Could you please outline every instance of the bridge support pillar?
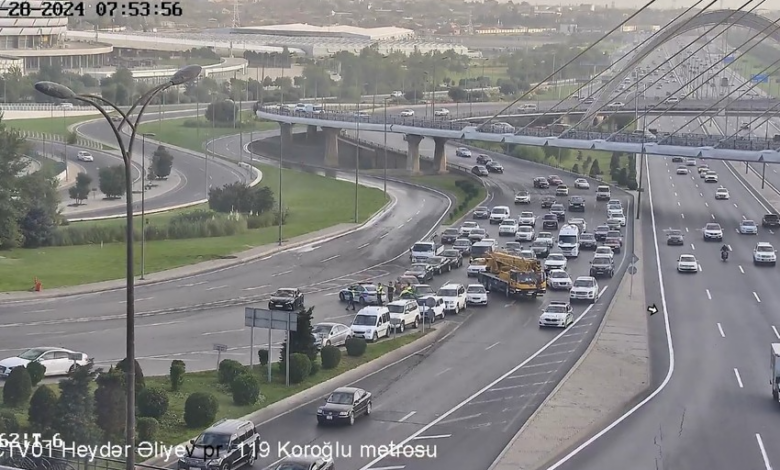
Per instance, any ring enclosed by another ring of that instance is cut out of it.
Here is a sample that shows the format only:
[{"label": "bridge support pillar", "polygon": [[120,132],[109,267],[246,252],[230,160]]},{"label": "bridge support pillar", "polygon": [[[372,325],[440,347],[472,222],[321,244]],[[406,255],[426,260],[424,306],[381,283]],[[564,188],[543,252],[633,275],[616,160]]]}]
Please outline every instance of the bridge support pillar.
[{"label": "bridge support pillar", "polygon": [[316,139],[317,131],[317,126],[313,125],[308,125],[307,128],[306,141],[310,142],[314,141]]},{"label": "bridge support pillar", "polygon": [[434,137],[434,141],[435,145],[434,150],[434,162],[433,171],[440,173],[445,173],[447,170],[446,166],[447,166],[445,147],[447,140],[446,138],[438,137]]},{"label": "bridge support pillar", "polygon": [[337,168],[339,165],[339,149],[338,142],[340,131],[340,129],[334,128],[323,128],[322,130],[325,136],[325,155],[324,162],[325,166]]},{"label": "bridge support pillar", "polygon": [[420,163],[419,146],[424,137],[422,136],[409,134],[411,135],[406,135],[407,144],[408,144],[406,167],[407,170],[413,173],[418,173],[420,170]]},{"label": "bridge support pillar", "polygon": [[287,150],[291,149],[292,144],[293,140],[292,137],[293,136],[292,131],[293,125],[288,123],[280,123],[280,137],[282,148]]}]

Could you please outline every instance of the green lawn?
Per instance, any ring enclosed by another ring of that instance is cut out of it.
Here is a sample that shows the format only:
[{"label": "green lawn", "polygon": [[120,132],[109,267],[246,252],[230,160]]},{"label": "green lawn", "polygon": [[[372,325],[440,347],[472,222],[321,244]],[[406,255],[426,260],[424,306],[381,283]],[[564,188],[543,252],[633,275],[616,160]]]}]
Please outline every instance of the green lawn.
[{"label": "green lawn", "polygon": [[[444,174],[442,175],[436,175],[414,176],[407,178],[411,181],[426,186],[441,190],[449,195],[453,198],[452,207],[449,215],[445,222],[457,220],[470,211],[486,197],[486,191],[484,187],[470,178],[456,174]],[[460,203],[467,200],[465,192],[454,183],[461,180],[471,181],[476,184],[479,190],[477,196],[469,200],[464,210],[458,210]]]},{"label": "green lawn", "polygon": [[212,123],[202,118],[198,121],[202,127],[195,127],[185,126],[185,122],[194,122],[195,118],[185,118],[155,121],[141,125],[139,131],[145,133],[156,133],[156,140],[200,152],[204,143],[214,138],[237,134],[241,132],[262,131],[277,128],[278,124],[266,121],[258,121],[253,118],[251,111],[242,113],[242,119],[244,123],[243,129],[237,129],[233,127],[212,127]]},{"label": "green lawn", "polygon": [[[728,67],[735,71],[748,80],[755,75],[760,74],[770,74],[769,83],[759,83],[756,87],[774,97],[780,97],[780,84],[776,82],[780,79],[780,73],[777,65],[770,66],[772,63],[749,53],[741,56],[733,63]],[[768,66],[769,70],[765,70]],[[747,98],[747,95],[742,98]]]},{"label": "green lawn", "polygon": [[[29,249],[14,249],[0,253],[0,291],[29,290],[36,275],[46,288],[69,286],[122,278],[124,274],[124,243]],[[289,239],[339,224],[353,222],[354,206],[354,184],[322,176],[291,170],[283,170],[283,204],[289,211],[289,219],[283,228],[284,239]],[[151,241],[146,244],[145,272],[150,273],[215,259],[276,241],[278,236],[278,227],[268,227],[248,231],[237,236],[195,239]],[[361,222],[369,218],[387,202],[381,190],[360,186],[359,191],[359,213]],[[258,165],[264,175],[262,184],[268,186],[278,195],[278,170],[272,166]],[[164,223],[171,215],[150,216],[150,223]],[[122,224],[116,221],[82,222],[86,224]],[[136,273],[140,268],[140,249],[136,248]]]},{"label": "green lawn", "polygon": [[570,94],[575,92],[579,89],[580,85],[576,84],[570,84],[566,85],[563,85],[559,87],[550,87],[543,91],[534,94],[533,99],[542,101],[547,100],[561,100],[566,98]]},{"label": "green lawn", "polygon": [[100,116],[94,115],[73,116],[69,117],[58,116],[56,115],[52,118],[21,119],[11,120],[4,120],[3,122],[12,128],[32,132],[36,132],[66,136],[69,134],[68,127],[75,124],[86,121],[93,120]]},{"label": "green lawn", "polygon": [[[453,86],[458,86],[460,79],[473,79],[482,76],[491,78],[491,85],[495,86],[496,80],[509,78],[507,67],[505,65],[487,64],[483,67],[482,60],[472,64],[468,71],[460,72],[452,72],[448,70],[441,71],[441,82],[443,83],[445,78],[449,78],[452,82]],[[439,81],[439,71],[437,71],[437,81]]]},{"label": "green lawn", "polygon": [[[414,341],[423,336],[423,332],[415,332],[369,345],[365,353],[362,357],[350,357],[342,350],[342,360],[336,368],[331,370],[321,370],[301,383],[287,387],[284,383],[284,375],[278,371],[276,364],[272,365],[273,381],[269,384],[267,380],[267,367],[256,366],[252,372],[257,375],[261,382],[261,397],[257,404],[245,406],[237,406],[233,403],[231,394],[227,386],[219,384],[216,371],[186,373],[182,388],[176,392],[170,391],[170,381],[168,376],[145,377],[146,387],[159,387],[169,391],[169,410],[161,419],[157,441],[170,445],[180,444],[197,435],[202,429],[188,429],[183,422],[184,406],[187,397],[192,393],[206,391],[214,394],[220,404],[217,419],[226,418],[239,418],[303,391],[380,357]],[[27,425],[27,407],[19,408],[7,408],[0,403],[0,411],[11,411],[16,415],[23,426]],[[49,384],[49,386],[59,395],[58,386]],[[432,330],[426,327],[425,334]]]}]

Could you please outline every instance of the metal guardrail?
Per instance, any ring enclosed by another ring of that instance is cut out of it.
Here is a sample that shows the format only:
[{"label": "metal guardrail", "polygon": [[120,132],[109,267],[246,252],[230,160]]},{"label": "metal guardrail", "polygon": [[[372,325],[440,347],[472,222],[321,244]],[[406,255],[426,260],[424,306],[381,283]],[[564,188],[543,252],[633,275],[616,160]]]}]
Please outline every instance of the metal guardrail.
[{"label": "metal guardrail", "polygon": [[45,111],[58,112],[81,111],[92,111],[97,112],[92,106],[72,106],[66,107],[58,104],[50,103],[4,103],[0,105],[0,111]]},{"label": "metal guardrail", "polygon": [[[704,134],[693,134],[659,135],[657,142],[644,136],[630,133],[610,133],[590,131],[570,131],[563,136],[549,128],[527,128],[508,133],[499,126],[488,126],[479,132],[501,136],[522,136],[554,139],[637,144],[674,146],[695,148],[710,147],[727,150],[759,151],[780,149],[780,143],[772,139],[735,137],[727,139],[721,137]],[[428,129],[450,131],[475,132],[475,126],[469,122],[453,121],[451,116],[443,117],[439,120],[408,118],[397,116],[389,116],[386,122],[382,116],[371,114],[362,114],[325,111],[321,113],[295,113],[296,117],[318,120],[383,125],[398,125]],[[283,109],[264,108],[260,111],[270,114],[288,116],[291,114]]]},{"label": "metal guardrail", "polygon": [[[33,131],[20,130],[21,137],[31,140],[36,140],[44,142],[66,143],[67,139],[66,137],[58,134],[51,134]],[[77,137],[76,143],[70,144],[76,147],[80,147],[101,150],[105,147],[99,142],[81,137]]]}]

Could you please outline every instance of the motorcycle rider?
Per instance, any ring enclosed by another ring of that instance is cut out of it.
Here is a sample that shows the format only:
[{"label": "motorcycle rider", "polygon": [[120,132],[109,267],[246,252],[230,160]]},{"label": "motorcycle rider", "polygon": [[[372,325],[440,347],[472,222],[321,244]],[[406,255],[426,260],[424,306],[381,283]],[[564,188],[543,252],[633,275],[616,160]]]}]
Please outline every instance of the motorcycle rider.
[{"label": "motorcycle rider", "polygon": [[726,259],[728,257],[728,253],[730,250],[728,245],[724,244],[721,248],[721,257],[722,259]]}]

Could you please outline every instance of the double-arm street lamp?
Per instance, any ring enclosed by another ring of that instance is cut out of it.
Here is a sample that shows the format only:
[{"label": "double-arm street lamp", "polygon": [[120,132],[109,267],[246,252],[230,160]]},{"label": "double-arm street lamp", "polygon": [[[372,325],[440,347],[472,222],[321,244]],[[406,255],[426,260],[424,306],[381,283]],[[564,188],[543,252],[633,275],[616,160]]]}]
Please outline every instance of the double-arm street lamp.
[{"label": "double-arm street lamp", "polygon": [[[135,470],[135,343],[134,294],[133,205],[132,180],[132,151],[140,121],[146,108],[155,95],[173,86],[178,86],[196,79],[201,74],[202,66],[190,65],[180,69],[167,81],[147,91],[125,113],[116,105],[98,95],[78,94],[66,86],[53,82],[43,81],[35,84],[35,90],[47,96],[62,100],[78,100],[96,108],[108,123],[116,139],[124,162],[126,194],[126,367],[126,443],[126,470]],[[125,123],[131,128],[131,134],[126,144],[119,131]],[[121,115],[122,119],[116,126],[104,105]],[[131,122],[129,118],[140,105],[135,121]]]}]

